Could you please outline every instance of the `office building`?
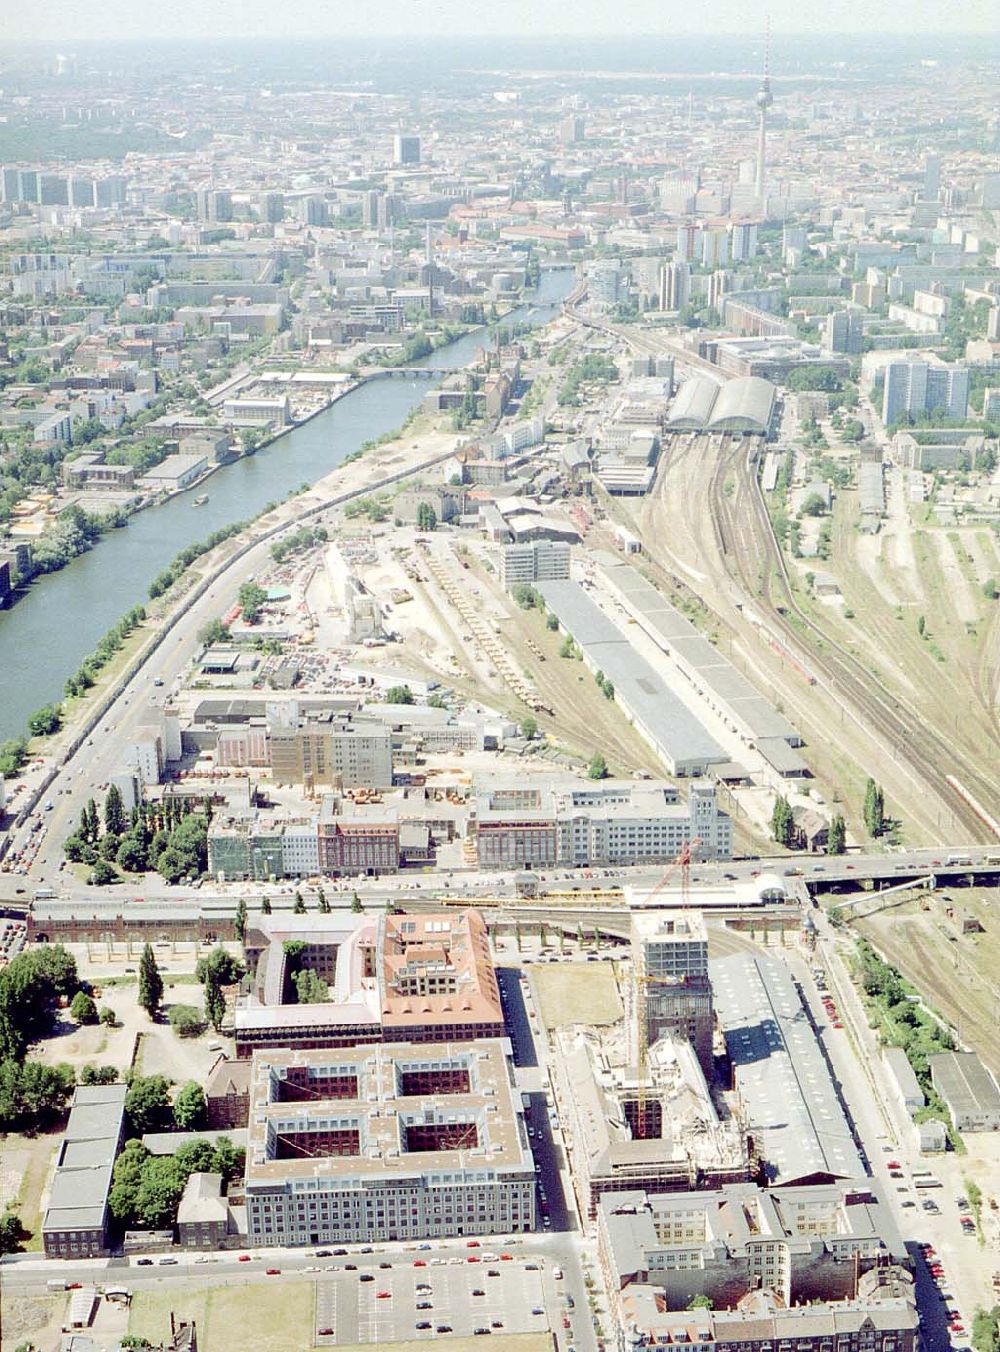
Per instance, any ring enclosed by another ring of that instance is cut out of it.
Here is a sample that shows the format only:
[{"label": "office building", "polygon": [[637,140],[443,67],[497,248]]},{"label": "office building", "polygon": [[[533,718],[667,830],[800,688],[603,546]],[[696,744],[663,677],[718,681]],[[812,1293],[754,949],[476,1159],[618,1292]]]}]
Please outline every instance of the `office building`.
[{"label": "office building", "polygon": [[676,261],[671,263],[661,264],[659,275],[659,306],[661,310],[676,312],[686,308],[690,300],[690,286],[691,270],[688,262]]},{"label": "office building", "polygon": [[263,220],[268,223],[275,224],[280,223],[284,218],[285,203],[283,194],[279,192],[268,192],[263,195],[260,206],[260,213]]},{"label": "office building", "polygon": [[904,1269],[891,1264],[865,1272],[858,1281],[856,1299],[839,1302],[824,1302],[786,1308],[774,1294],[766,1290],[748,1293],[735,1309],[670,1310],[661,1294],[651,1285],[633,1284],[625,1289],[617,1303],[621,1325],[629,1330],[627,1348],[634,1352],[644,1349],[683,1348],[690,1352],[810,1352],[915,1352],[923,1345],[912,1275]]},{"label": "office building", "polygon": [[906,416],[917,417],[924,413],[936,412],[947,417],[963,418],[968,414],[969,372],[967,366],[938,364],[917,358],[888,362],[885,368],[882,414],[883,423],[888,427]]},{"label": "office building", "polygon": [[477,786],[475,819],[469,826],[475,837],[479,867],[500,869],[554,865],[585,867],[635,863],[668,863],[695,837],[697,857],[730,859],[732,851],[732,821],[717,805],[713,786],[692,784],[687,804],[681,804],[676,790],[668,782],[607,780],[592,784],[559,779],[540,785],[483,780]]},{"label": "office building", "polygon": [[535,1228],[535,1173],[512,1066],[510,1044],[505,1038],[424,1046],[412,1043],[317,1052],[278,1050],[255,1053],[250,1088],[250,1123],[245,1179],[249,1243],[255,1246],[290,1246],[397,1241],[529,1232]]},{"label": "office building", "polygon": [[233,221],[233,208],[231,195],[228,191],[212,189],[200,189],[196,195],[196,205],[198,220],[205,223],[227,223]]},{"label": "office building", "polygon": [[56,1165],[41,1228],[44,1252],[47,1258],[61,1257],[75,1260],[105,1256],[109,1253],[109,1224],[108,1205],[113,1169],[124,1134],[126,1084],[103,1086],[78,1086],[75,1090],[66,1129],[56,1159]]},{"label": "office building", "polygon": [[560,125],[560,139],[563,144],[570,145],[582,143],[585,138],[585,123],[583,117],[576,115],[569,115]]},{"label": "office building", "polygon": [[509,544],[501,547],[499,553],[499,575],[501,584],[508,592],[516,585],[557,578],[568,578],[570,573],[571,545],[563,541],[537,540],[518,544]]},{"label": "office building", "polygon": [[923,187],[923,200],[932,202],[939,200],[941,185],[941,156],[932,154],[927,156],[925,160]]},{"label": "office building", "polygon": [[599,1252],[609,1291],[619,1294],[631,1284],[652,1285],[674,1309],[687,1307],[695,1297],[707,1297],[715,1307],[733,1307],[751,1291],[771,1290],[785,1308],[813,1301],[852,1300],[860,1274],[889,1263],[905,1267],[910,1260],[890,1208],[871,1179],[863,1178],[833,1184],[768,1190],[750,1182],[730,1184],[716,1190],[685,1193],[623,1193],[602,1197],[597,1211]]},{"label": "office building", "polygon": [[660,913],[633,913],[631,934],[637,1025],[645,1047],[650,1047],[665,1034],[690,1042],[706,1075],[711,1078],[713,1021],[712,991],[708,975],[707,931],[701,912],[689,911],[664,916]]},{"label": "office building", "polygon": [[860,354],[863,350],[864,331],[860,310],[835,310],[827,316],[824,331],[824,346],[828,351],[852,354]]},{"label": "office building", "polygon": [[[244,1060],[261,1047],[324,1048],[397,1041],[442,1042],[504,1036],[504,1017],[485,924],[478,910],[367,917],[356,914],[256,916],[247,928],[247,961],[254,973],[250,992],[240,997],[234,1016],[237,1057]],[[328,984],[330,1000],[313,1004],[288,1003],[293,972],[286,944],[292,940],[303,945],[294,961],[299,969],[312,969]]]},{"label": "office building", "polygon": [[733,262],[738,262],[750,260],[757,254],[758,226],[756,222],[734,222],[730,228],[730,255]]},{"label": "office building", "polygon": [[393,159],[395,164],[399,166],[407,166],[418,165],[421,161],[421,140],[418,135],[410,134],[398,134],[394,136],[393,147]]},{"label": "office building", "polygon": [[268,710],[268,741],[272,779],[278,784],[301,784],[306,787],[387,788],[392,786],[392,734],[385,725],[367,720],[356,720],[327,711],[319,711],[300,718],[298,704],[293,701]]}]

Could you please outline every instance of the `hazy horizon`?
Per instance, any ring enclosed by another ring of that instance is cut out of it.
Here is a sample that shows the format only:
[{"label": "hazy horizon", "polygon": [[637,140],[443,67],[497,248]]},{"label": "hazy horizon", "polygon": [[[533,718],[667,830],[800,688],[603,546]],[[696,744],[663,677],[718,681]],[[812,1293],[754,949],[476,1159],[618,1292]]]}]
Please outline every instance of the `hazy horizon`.
[{"label": "hazy horizon", "polygon": [[567,27],[565,6],[550,0],[510,0],[499,6],[482,0],[436,0],[432,3],[385,0],[377,7],[353,1],[334,6],[327,0],[299,0],[292,17],[269,0],[177,0],[168,7],[145,0],[108,0],[98,8],[73,0],[41,0],[6,16],[6,42],[50,44],[143,40],[148,42],[192,40],[375,38],[524,39],[726,36],[761,34],[768,13],[775,35],[801,37],[827,35],[994,36],[999,33],[995,5],[989,0],[954,0],[948,5],[917,0],[904,8],[895,0],[831,0],[810,12],[806,21],[799,0],[771,0],[753,8],[734,0],[708,0],[698,8],[673,10],[658,0],[632,0],[612,6],[607,0],[577,0],[572,27]]}]

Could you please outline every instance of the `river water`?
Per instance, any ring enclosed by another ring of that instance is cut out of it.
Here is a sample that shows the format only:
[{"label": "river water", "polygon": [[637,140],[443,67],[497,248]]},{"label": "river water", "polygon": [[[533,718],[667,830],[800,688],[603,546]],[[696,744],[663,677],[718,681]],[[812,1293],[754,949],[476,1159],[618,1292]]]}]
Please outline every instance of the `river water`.
[{"label": "river water", "polygon": [[[193,510],[191,492],[133,516],[126,528],[110,532],[90,551],[59,572],[38,579],[10,611],[0,613],[0,740],[23,733],[28,715],[44,703],[61,699],[65,681],[108,629],[133,605],[146,602],[149,582],[185,547],[227,524],[256,516],[266,503],[325,476],[363,443],[396,429],[433,384],[427,379],[388,379],[369,382],[259,453],[216,471],[205,484],[210,501]],[[506,320],[538,326],[549,321],[575,282],[572,271],[544,271],[535,301],[514,311]],[[453,369],[468,365],[483,342],[483,334],[474,332],[433,353],[425,364]]]}]

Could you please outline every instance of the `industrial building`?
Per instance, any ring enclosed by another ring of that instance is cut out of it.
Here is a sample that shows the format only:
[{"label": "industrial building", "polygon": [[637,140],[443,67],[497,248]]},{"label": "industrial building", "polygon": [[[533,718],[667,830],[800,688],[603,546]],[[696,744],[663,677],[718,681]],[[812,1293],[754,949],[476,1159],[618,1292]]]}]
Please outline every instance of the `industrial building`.
[{"label": "industrial building", "polygon": [[770,427],[777,391],[772,383],[757,376],[745,376],[732,379],[721,387],[709,377],[697,376],[685,381],[679,388],[667,418],[668,430],[765,435]]},{"label": "industrial building", "polygon": [[[484,920],[477,910],[411,915],[258,916],[246,930],[247,959],[254,973],[250,992],[240,997],[234,1016],[237,1056],[243,1060],[262,1047],[314,1049],[403,1040],[436,1042],[503,1036],[505,1023]],[[291,1002],[293,971],[310,969],[327,982],[330,1000],[306,1005]],[[290,942],[304,945],[292,963],[285,945]]]},{"label": "industrial building", "polygon": [[633,1283],[648,1284],[662,1293],[671,1308],[684,1308],[697,1296],[707,1297],[715,1307],[733,1307],[752,1290],[771,1290],[783,1306],[853,1298],[859,1273],[887,1263],[908,1266],[907,1250],[890,1209],[868,1178],[833,1184],[768,1190],[751,1183],[728,1184],[717,1190],[687,1193],[649,1193],[640,1191],[603,1196],[597,1211],[599,1255],[609,1291],[617,1294]]},{"label": "industrial building", "polygon": [[392,785],[392,741],[390,731],[383,725],[326,710],[302,710],[295,700],[281,704],[269,704],[267,711],[267,728],[271,774],[277,784],[301,784],[308,789],[319,786],[386,788]]},{"label": "industrial building", "polygon": [[108,1205],[113,1169],[124,1135],[126,1084],[80,1086],[75,1090],[63,1140],[58,1152],[55,1169],[41,1228],[45,1256],[77,1259],[105,1256],[108,1252]]},{"label": "industrial building", "polygon": [[637,570],[627,563],[603,562],[600,572],[628,613],[672,661],[701,697],[740,739],[764,758],[777,779],[799,777],[809,773],[806,763],[795,749],[802,745],[802,737],[793,724],[766,699],[720,650],[714,645]]},{"label": "industrial building", "polygon": [[577,581],[565,580],[538,584],[544,601],[581,650],[585,664],[591,672],[602,671],[614,687],[614,698],[634,727],[655,750],[671,776],[702,775],[713,765],[727,763],[729,756],[666,683],[660,674],[640,655],[626,633],[607,617]]},{"label": "industrial building", "polygon": [[717,1017],[723,1032],[735,1090],[766,1179],[773,1187],[861,1178],[865,1170],[827,1064],[787,966],[779,961],[756,955],[737,955],[710,961],[709,966]]},{"label": "industrial building", "polygon": [[950,1112],[955,1129],[962,1132],[1000,1131],[1000,1091],[992,1074],[975,1053],[952,1051],[929,1057],[929,1066],[933,1085]]},{"label": "industrial building", "polygon": [[515,1090],[510,1044],[505,1038],[424,1046],[412,1043],[317,1052],[274,1050],[255,1054],[250,1089],[250,1122],[245,1181],[249,1243],[256,1246],[295,1246],[527,1232],[535,1229],[535,1174],[519,1094]]},{"label": "industrial building", "polygon": [[690,841],[699,840],[694,853],[704,859],[729,859],[732,854],[732,820],[718,806],[712,785],[692,785],[686,805],[680,803],[677,790],[666,781],[609,780],[586,784],[576,779],[556,779],[539,784],[484,780],[477,782],[475,817],[469,828],[475,838],[479,867],[489,869],[566,865],[579,867],[671,862]]}]

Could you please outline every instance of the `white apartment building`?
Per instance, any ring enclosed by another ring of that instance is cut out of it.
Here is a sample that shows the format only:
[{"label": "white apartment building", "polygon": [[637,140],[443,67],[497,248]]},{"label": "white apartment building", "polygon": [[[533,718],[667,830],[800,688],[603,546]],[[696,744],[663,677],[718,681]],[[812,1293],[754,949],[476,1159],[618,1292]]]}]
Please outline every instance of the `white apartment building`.
[{"label": "white apartment building", "polygon": [[499,552],[499,573],[501,584],[508,591],[518,584],[529,584],[539,581],[570,578],[571,545],[561,541],[538,540],[525,543],[511,544],[502,547]]}]

